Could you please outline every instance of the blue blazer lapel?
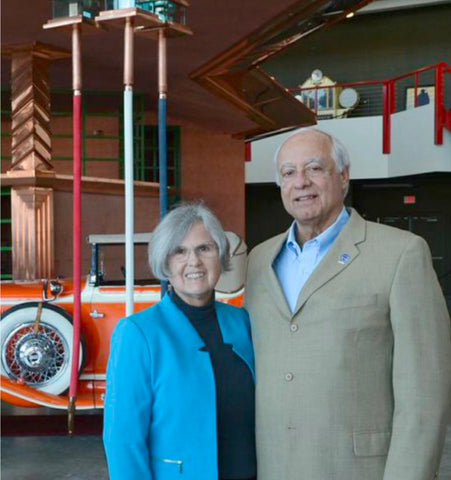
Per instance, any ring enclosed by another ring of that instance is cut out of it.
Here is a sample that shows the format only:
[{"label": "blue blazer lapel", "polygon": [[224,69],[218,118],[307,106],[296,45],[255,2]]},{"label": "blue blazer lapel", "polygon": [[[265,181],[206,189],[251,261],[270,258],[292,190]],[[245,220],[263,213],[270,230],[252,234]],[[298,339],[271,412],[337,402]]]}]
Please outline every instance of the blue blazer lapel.
[{"label": "blue blazer lapel", "polygon": [[254,358],[251,339],[250,328],[250,324],[246,310],[238,310],[225,305],[220,302],[216,302],[216,312],[224,343],[231,344],[234,352],[243,359],[250,369],[255,381],[255,373]]},{"label": "blue blazer lapel", "polygon": [[199,350],[206,345],[183,312],[177,308],[177,307],[172,301],[168,293],[166,294],[161,302],[163,308],[162,310],[169,321],[177,324],[177,330],[179,334],[178,338],[185,343],[192,346],[194,349]]}]

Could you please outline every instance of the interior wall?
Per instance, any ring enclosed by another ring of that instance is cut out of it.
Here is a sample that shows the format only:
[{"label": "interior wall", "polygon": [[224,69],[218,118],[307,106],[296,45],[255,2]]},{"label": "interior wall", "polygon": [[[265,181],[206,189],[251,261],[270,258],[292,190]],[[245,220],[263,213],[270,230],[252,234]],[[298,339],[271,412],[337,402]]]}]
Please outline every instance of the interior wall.
[{"label": "interior wall", "polygon": [[319,68],[327,76],[338,82],[348,82],[368,80],[384,80],[429,65],[444,61],[451,63],[451,48],[449,20],[451,16],[451,5],[439,5],[370,14],[361,14],[305,38],[264,64],[264,69],[276,77],[285,87],[296,87],[308,78],[313,70]]},{"label": "interior wall", "polygon": [[233,140],[229,134],[220,134],[208,132],[204,129],[192,125],[182,127],[181,146],[181,199],[186,200],[204,200],[208,206],[212,208],[220,219],[225,229],[233,231],[239,235],[244,237],[245,229],[245,216],[244,159],[244,142],[240,140]]},{"label": "interior wall", "polygon": [[[90,263],[90,249],[86,239],[89,234],[106,234],[123,233],[125,229],[125,204],[123,195],[83,193],[82,200],[82,275],[88,274]],[[72,192],[56,191],[54,195],[54,226],[56,239],[55,244],[55,276],[72,277]],[[135,196],[134,212],[135,232],[148,232],[154,228],[159,216],[159,198]]]},{"label": "interior wall", "polygon": [[[229,133],[219,133],[210,131],[191,123],[175,117],[168,117],[168,124],[181,126],[181,181],[180,196],[182,201],[193,201],[202,200],[216,213],[224,228],[244,237],[245,233],[245,148],[243,140],[234,139]],[[156,124],[157,120],[155,112],[147,112],[145,120],[146,124]]]}]

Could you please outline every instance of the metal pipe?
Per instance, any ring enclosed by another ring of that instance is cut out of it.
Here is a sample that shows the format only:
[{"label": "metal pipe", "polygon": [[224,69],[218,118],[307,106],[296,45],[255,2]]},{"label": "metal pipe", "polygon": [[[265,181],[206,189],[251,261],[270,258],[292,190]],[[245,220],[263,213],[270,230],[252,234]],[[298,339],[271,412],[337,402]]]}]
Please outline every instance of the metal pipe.
[{"label": "metal pipe", "polygon": [[434,115],[434,141],[436,145],[443,145],[444,129],[445,116],[444,99],[444,67],[442,63],[439,63],[435,71],[435,86]]},{"label": "metal pipe", "polygon": [[[168,191],[167,168],[167,127],[166,123],[167,111],[167,46],[165,30],[160,28],[158,38],[158,88],[159,92],[158,107],[158,129],[159,151],[159,182],[160,204],[160,218],[162,218],[167,214],[168,208]],[[161,296],[163,297],[167,290],[168,286],[166,281],[161,281]]]},{"label": "metal pipe", "polygon": [[80,92],[82,87],[82,73],[81,50],[81,29],[79,24],[75,24],[72,28],[72,64],[73,92]]},{"label": "metal pipe", "polygon": [[133,86],[134,81],[133,77],[134,63],[133,55],[134,49],[134,44],[133,19],[128,17],[126,20],[124,32],[124,86]]},{"label": "metal pipe", "polygon": [[419,106],[418,91],[418,82],[419,78],[418,72],[415,72],[414,79],[414,106],[415,108]]},{"label": "metal pipe", "polygon": [[134,182],[134,164],[133,141],[133,23],[131,19],[127,18],[124,33],[124,141],[124,170],[125,192],[125,278],[126,300],[126,315],[128,316],[134,313]]},{"label": "metal pipe", "polygon": [[73,435],[74,418],[78,379],[79,364],[81,317],[81,223],[82,210],[81,193],[82,158],[82,104],[81,87],[82,83],[81,74],[81,34],[79,25],[74,25],[72,31],[73,86],[73,280],[74,290],[73,313],[73,333],[71,375],[69,393],[68,424],[69,435]]},{"label": "metal pipe", "polygon": [[391,92],[391,88],[389,82],[384,82],[383,87],[383,154],[389,154],[391,150]]},{"label": "metal pipe", "polygon": [[159,96],[167,95],[167,39],[165,29],[160,29],[158,33],[158,86]]}]

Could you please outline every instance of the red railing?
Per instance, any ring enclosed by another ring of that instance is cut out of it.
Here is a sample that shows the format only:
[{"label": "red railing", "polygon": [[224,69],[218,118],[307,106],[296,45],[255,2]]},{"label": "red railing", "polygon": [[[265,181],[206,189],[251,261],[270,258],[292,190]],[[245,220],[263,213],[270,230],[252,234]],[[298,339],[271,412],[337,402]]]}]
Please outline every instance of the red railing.
[{"label": "red railing", "polygon": [[[381,115],[383,124],[383,153],[390,153],[391,147],[391,115],[402,110],[420,107],[428,103],[434,102],[435,113],[434,142],[438,145],[443,144],[443,130],[446,126],[451,131],[451,68],[445,61],[434,65],[427,66],[405,74],[386,80],[367,81],[340,83],[330,86],[318,86],[310,88],[293,88],[289,90],[300,100],[307,104],[315,113],[319,119],[332,118],[343,118]],[[358,102],[355,106],[347,108],[340,105],[339,96],[347,88],[352,88],[358,96]]]}]

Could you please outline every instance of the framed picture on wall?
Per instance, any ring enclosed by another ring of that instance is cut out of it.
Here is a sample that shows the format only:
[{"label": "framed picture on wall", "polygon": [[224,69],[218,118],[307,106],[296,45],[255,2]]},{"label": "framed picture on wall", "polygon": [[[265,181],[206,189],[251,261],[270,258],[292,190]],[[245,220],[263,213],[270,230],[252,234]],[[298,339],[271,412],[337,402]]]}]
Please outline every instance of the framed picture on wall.
[{"label": "framed picture on wall", "polygon": [[[435,86],[417,86],[417,93],[418,101],[417,106],[421,106],[429,104],[434,102],[435,94]],[[415,108],[415,87],[408,87],[406,90],[406,109]]]}]

